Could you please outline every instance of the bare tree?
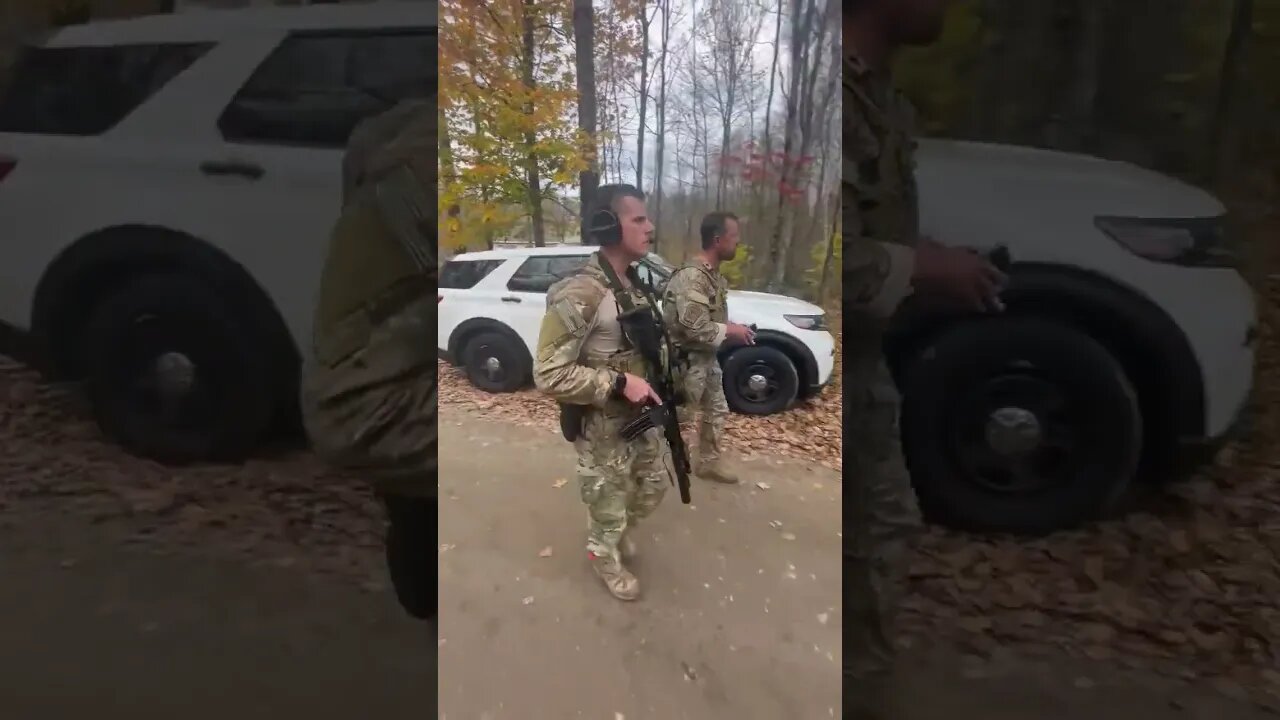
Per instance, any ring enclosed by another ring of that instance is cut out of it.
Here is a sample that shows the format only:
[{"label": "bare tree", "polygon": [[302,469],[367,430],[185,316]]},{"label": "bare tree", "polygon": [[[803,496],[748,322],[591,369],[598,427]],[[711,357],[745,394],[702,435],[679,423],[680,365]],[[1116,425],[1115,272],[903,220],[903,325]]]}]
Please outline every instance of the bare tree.
[{"label": "bare tree", "polygon": [[786,102],[786,120],[779,196],[769,248],[770,275],[768,285],[771,292],[780,292],[784,285],[789,250],[792,214],[789,210],[786,191],[791,188],[796,176],[795,150],[803,141],[801,134],[801,104],[804,90],[806,59],[816,36],[820,41],[826,31],[815,22],[818,14],[816,0],[797,0],[791,28],[789,82],[784,91]]},{"label": "bare tree", "polygon": [[660,0],[660,6],[663,18],[662,25],[662,36],[659,65],[659,95],[656,109],[658,126],[657,130],[655,159],[654,202],[655,227],[654,248],[656,253],[661,235],[664,171],[666,145],[667,121],[668,60],[671,32],[672,13],[670,0]]},{"label": "bare tree", "polygon": [[[763,139],[764,158],[769,158],[772,148],[771,119],[778,69],[780,48],[782,40],[782,29],[783,7],[785,0],[777,0],[774,40],[772,44],[772,57],[769,75],[769,88],[765,105],[765,111]],[[763,211],[763,185],[760,185],[756,194],[755,203],[757,216]]]},{"label": "bare tree", "polygon": [[[754,79],[749,72],[754,48],[754,39],[759,35],[764,17],[761,7],[750,0],[710,0],[700,19],[702,34],[709,47],[707,54],[699,59],[701,73],[710,78],[710,100],[720,121],[721,136],[719,155],[722,165],[716,188],[716,207],[722,207],[726,180],[729,174],[724,163],[730,154],[730,140],[734,126],[742,117],[744,109],[738,102]],[[745,112],[749,113],[754,109],[746,107]]]},{"label": "bare tree", "polygon": [[658,4],[654,9],[653,14],[648,14],[643,6],[639,7],[642,41],[640,68],[639,97],[639,112],[635,169],[636,173],[636,187],[642,188],[645,153],[645,141],[647,133],[647,113],[651,79],[650,68],[650,31],[652,22],[661,8]]}]

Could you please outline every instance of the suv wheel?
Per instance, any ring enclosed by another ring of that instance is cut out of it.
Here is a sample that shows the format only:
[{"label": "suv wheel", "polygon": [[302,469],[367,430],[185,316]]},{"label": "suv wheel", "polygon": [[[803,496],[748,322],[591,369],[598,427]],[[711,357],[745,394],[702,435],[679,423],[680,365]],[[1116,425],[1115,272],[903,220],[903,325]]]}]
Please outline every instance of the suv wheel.
[{"label": "suv wheel", "polygon": [[754,415],[767,415],[785,410],[797,397],[799,389],[799,375],[794,363],[781,351],[775,348],[757,345],[740,348],[732,352],[723,364],[724,388],[728,405],[735,412]]},{"label": "suv wheel", "polygon": [[523,346],[517,345],[518,341],[503,333],[487,330],[466,341],[462,354],[464,369],[470,381],[484,391],[495,393],[513,392],[526,384],[532,370],[531,363]]},{"label": "suv wheel", "polygon": [[209,460],[237,461],[243,459],[267,433],[273,420],[277,393],[259,349],[264,346],[234,317],[220,298],[199,281],[174,275],[154,275],[129,280],[100,304],[90,317],[83,336],[87,391],[97,420],[104,431],[132,453],[169,462]]},{"label": "suv wheel", "polygon": [[1075,328],[1039,319],[1009,317],[960,323],[929,344],[905,375],[901,438],[922,509],[933,519],[963,530],[1040,534],[1073,527],[1094,519],[1113,507],[1135,474],[1142,447],[1142,419],[1136,395],[1122,368],[1103,346]]}]

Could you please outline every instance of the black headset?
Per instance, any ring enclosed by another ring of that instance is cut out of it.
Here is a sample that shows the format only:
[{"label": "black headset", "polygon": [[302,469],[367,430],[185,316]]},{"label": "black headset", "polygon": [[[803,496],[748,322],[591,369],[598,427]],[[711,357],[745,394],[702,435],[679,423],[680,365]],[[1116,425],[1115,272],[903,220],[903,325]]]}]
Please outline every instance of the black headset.
[{"label": "black headset", "polygon": [[622,239],[622,230],[619,218],[614,212],[606,208],[602,208],[592,213],[588,226],[588,231],[591,237],[597,241],[600,246],[611,246],[619,244]]}]

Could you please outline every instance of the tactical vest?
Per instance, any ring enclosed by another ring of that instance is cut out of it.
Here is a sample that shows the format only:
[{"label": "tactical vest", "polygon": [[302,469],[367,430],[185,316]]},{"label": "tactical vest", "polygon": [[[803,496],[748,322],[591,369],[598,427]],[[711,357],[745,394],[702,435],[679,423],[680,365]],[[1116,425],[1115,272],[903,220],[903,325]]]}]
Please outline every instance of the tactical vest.
[{"label": "tactical vest", "polygon": [[[712,322],[720,324],[728,324],[728,316],[727,300],[728,286],[723,276],[699,263],[692,263],[681,266],[672,274],[672,278],[677,274],[689,270],[693,270],[701,273],[707,277],[714,289],[714,295],[709,298],[710,302],[709,318]],[[682,348],[678,338],[675,344],[682,354],[693,355],[697,352]],[[674,316],[675,309],[673,305],[665,310]],[[668,288],[670,285],[670,280],[668,280]],[[669,304],[672,299],[668,298]]]},{"label": "tactical vest", "polygon": [[387,226],[372,198],[373,187],[365,185],[345,207],[333,233],[321,279],[313,332],[315,357],[323,365],[332,366],[366,346],[373,328],[417,298],[431,292],[430,279],[418,270],[414,260]]},{"label": "tactical vest", "polygon": [[632,289],[625,288],[613,275],[612,268],[607,266],[607,261],[596,253],[578,272],[597,281],[603,290],[611,290],[619,311],[619,333],[622,338],[622,348],[616,351],[602,352],[585,343],[581,361],[583,365],[593,368],[605,368],[642,377],[649,377],[650,368],[632,339],[628,337],[620,318],[630,313],[647,311],[652,305],[638,283],[638,279],[632,271],[627,274],[632,279]]},{"label": "tactical vest", "polygon": [[865,146],[868,152],[862,153],[855,147],[854,171],[859,201],[858,211],[866,236],[881,242],[915,245],[918,237],[918,197],[914,169],[914,111],[908,99],[895,88],[888,73],[872,71],[854,57],[845,59],[844,78],[846,96],[851,98],[853,107],[844,109],[845,122],[854,123],[850,131],[859,137],[852,144]]}]

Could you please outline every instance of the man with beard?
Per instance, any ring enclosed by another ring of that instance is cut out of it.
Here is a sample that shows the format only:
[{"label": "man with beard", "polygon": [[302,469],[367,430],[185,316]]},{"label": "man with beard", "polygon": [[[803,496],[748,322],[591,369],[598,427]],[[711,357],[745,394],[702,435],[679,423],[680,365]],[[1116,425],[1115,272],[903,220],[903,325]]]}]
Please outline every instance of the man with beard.
[{"label": "man with beard", "polygon": [[918,505],[902,458],[898,432],[899,398],[883,356],[882,337],[887,322],[907,295],[915,293],[948,301],[965,310],[999,310],[997,292],[1004,278],[984,257],[963,249],[945,247],[919,235],[914,163],[913,112],[907,100],[895,87],[890,71],[890,58],[899,46],[931,44],[941,35],[947,0],[845,0],[843,4],[843,169],[842,173],[844,346],[843,363],[843,406],[846,491],[844,550],[845,606],[844,645],[845,717],[868,720],[898,717],[891,688],[895,653],[892,620],[904,587],[910,545],[920,525]]},{"label": "man with beard", "polygon": [[716,211],[705,216],[700,225],[701,250],[690,263],[683,266],[672,275],[664,292],[664,320],[684,368],[686,403],[691,409],[702,412],[699,427],[699,461],[695,473],[705,480],[729,484],[737,483],[739,479],[725,468],[722,459],[724,427],[729,410],[723,388],[723,376],[716,353],[726,340],[742,344],[754,344],[754,333],[750,327],[728,321],[727,301],[728,283],[720,271],[721,264],[735,257],[740,237],[738,217],[732,213]]}]

